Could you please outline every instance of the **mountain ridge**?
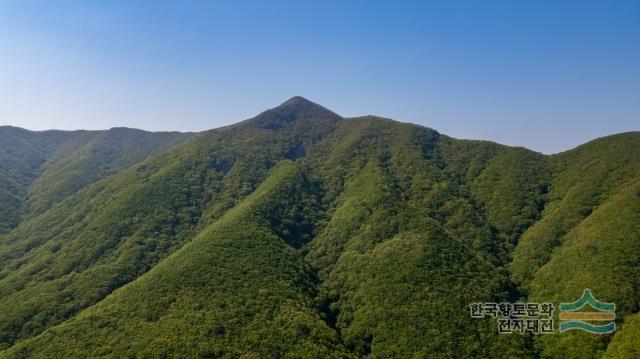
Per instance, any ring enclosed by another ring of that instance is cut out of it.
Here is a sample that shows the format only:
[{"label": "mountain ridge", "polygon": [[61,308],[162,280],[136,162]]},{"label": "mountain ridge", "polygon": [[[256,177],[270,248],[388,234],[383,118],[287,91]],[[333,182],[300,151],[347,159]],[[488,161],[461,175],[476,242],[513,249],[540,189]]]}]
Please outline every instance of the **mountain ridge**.
[{"label": "mountain ridge", "polygon": [[[444,357],[578,357],[607,355],[608,342],[614,342],[610,353],[627,352],[635,333],[635,321],[640,295],[633,291],[638,270],[633,252],[623,248],[635,248],[640,197],[632,195],[640,175],[640,133],[633,132],[597,139],[575,149],[552,156],[486,141],[458,140],[422,126],[373,117],[344,118],[303,98],[295,97],[246,121],[197,134],[89,184],[0,236],[0,309],[0,328],[1,357],[169,356],[182,354],[195,357],[303,357],[316,351],[335,357],[395,357],[440,355]],[[493,321],[470,319],[467,305],[474,301],[558,300],[573,298],[583,286],[594,288],[599,299],[621,303],[620,330],[614,335],[600,337],[568,333],[547,338],[498,335]],[[579,275],[570,271],[587,251],[596,265]],[[618,212],[622,216],[616,229],[607,225]],[[607,276],[618,279],[620,287],[605,286]],[[609,232],[610,242],[600,234]]]}]

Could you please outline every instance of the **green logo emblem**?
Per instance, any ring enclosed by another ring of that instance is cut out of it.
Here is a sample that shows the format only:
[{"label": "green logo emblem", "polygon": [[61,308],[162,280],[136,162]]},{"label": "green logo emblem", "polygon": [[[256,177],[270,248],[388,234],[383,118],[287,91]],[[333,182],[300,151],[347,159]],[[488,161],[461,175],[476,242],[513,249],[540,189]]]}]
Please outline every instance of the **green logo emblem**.
[{"label": "green logo emblem", "polygon": [[[572,329],[577,329],[596,334],[603,334],[615,332],[615,303],[604,303],[599,301],[594,297],[589,289],[585,289],[581,297],[576,301],[572,303],[560,303],[560,333]],[[580,310],[587,305],[596,310],[590,312]],[[597,322],[600,321],[609,321],[609,323],[602,325],[591,324],[590,322]]]}]

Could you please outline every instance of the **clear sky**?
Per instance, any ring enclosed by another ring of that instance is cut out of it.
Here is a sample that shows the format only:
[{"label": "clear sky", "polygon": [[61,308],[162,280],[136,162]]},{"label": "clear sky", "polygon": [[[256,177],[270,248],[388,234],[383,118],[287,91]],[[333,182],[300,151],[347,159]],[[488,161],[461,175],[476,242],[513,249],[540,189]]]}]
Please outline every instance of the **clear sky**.
[{"label": "clear sky", "polygon": [[383,1],[142,1],[64,1],[0,0],[0,123],[34,129],[100,129],[123,126],[154,130],[197,131],[234,123],[274,106],[297,94],[347,116],[373,114],[424,125],[458,138],[487,139],[510,145],[521,145],[546,153],[562,151],[593,138],[622,131],[640,130],[640,1],[559,1]]}]

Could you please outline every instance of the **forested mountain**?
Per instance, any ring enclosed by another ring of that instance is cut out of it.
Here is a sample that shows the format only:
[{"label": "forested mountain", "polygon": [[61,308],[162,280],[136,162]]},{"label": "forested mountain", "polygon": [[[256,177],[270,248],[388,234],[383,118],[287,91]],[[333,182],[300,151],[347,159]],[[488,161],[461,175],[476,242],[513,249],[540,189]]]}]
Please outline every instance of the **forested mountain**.
[{"label": "forested mountain", "polygon": [[[377,117],[344,118],[305,99],[296,96],[281,105],[235,125],[203,132],[177,145],[190,135],[145,133],[122,129],[99,132],[30,132],[12,128],[0,128],[0,183],[3,213],[18,215],[3,218],[4,234],[0,235],[0,358],[94,357],[299,358],[303,357],[388,358],[424,357],[543,358],[638,357],[640,326],[640,133],[626,133],[598,139],[566,152],[551,156],[489,142],[453,139],[428,128]],[[589,287],[601,301],[617,303],[617,333],[600,335],[571,332],[549,335],[498,334],[495,320],[470,318],[470,302],[537,301],[567,302],[577,298]]]},{"label": "forested mountain", "polygon": [[144,159],[150,155],[187,139],[192,135],[175,132],[150,132],[126,128],[115,128],[104,131],[44,131],[36,132],[8,126],[0,126],[0,233],[6,232],[17,225],[21,220],[41,213],[56,203],[92,183]]}]

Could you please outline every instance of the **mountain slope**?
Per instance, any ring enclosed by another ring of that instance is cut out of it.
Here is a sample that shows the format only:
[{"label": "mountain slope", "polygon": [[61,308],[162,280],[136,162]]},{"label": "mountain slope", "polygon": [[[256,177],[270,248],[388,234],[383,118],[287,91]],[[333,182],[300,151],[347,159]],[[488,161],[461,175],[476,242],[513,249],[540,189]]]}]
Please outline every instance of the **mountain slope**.
[{"label": "mountain slope", "polygon": [[[640,261],[638,255],[640,133],[628,133],[597,140],[562,154],[550,156],[484,141],[456,140],[427,128],[371,116],[347,119],[298,96],[247,121],[207,132],[93,183],[48,205],[47,200],[66,190],[52,170],[48,186],[32,185],[44,199],[31,201],[26,219],[0,239],[0,340],[5,348],[0,357],[86,357],[90,356],[285,357],[595,357],[632,355],[638,309]],[[567,333],[541,337],[497,334],[495,320],[471,319],[468,308],[470,302],[531,300],[563,302],[574,300],[586,286],[601,300],[617,302],[619,331],[615,335],[595,336]]]},{"label": "mountain slope", "polygon": [[145,159],[149,156],[170,147],[187,139],[192,135],[175,132],[150,132],[125,128],[114,128],[109,130],[92,132],[76,136],[61,146],[48,160],[44,165],[42,173],[29,187],[24,211],[31,216],[38,214],[89,184]]},{"label": "mountain slope", "polygon": [[[257,121],[243,123],[224,129],[203,133],[175,150],[160,154],[76,193],[58,205],[22,223],[0,241],[0,305],[6,309],[0,309],[0,341],[7,347],[22,338],[27,338],[63,321],[102,299],[112,291],[138,277],[196,235],[199,230],[218,218],[257,188],[274,165],[290,156],[293,148],[303,148],[341,119],[335,114],[318,120],[311,129],[304,108],[317,105],[298,101],[266,112],[256,117]],[[284,132],[271,129],[260,121],[274,112],[290,114],[296,119]]]},{"label": "mountain slope", "polygon": [[15,226],[26,217],[33,217],[89,184],[114,173],[146,158],[150,155],[187,139],[191,135],[174,132],[159,132],[155,133],[125,128],[115,128],[105,131],[49,131],[35,132],[2,125],[0,129],[0,198],[4,199],[0,203],[0,233],[6,232]]},{"label": "mountain slope", "polygon": [[[337,339],[336,333],[323,322],[313,303],[313,276],[300,255],[287,244],[286,238],[274,228],[295,232],[288,224],[294,225],[301,219],[287,218],[303,209],[288,206],[301,206],[305,198],[289,198],[290,193],[304,195],[308,185],[302,173],[289,161],[278,165],[258,189],[221,218],[203,230],[201,234],[136,281],[117,291],[102,302],[74,319],[14,348],[9,352],[31,357],[72,356],[82,357],[102,355],[121,356],[183,356],[191,357],[222,356],[237,357],[245,353],[264,357],[279,356],[298,358],[308,356],[338,357],[347,355]],[[173,340],[166,337],[166,333],[172,333]]]},{"label": "mountain slope", "polygon": [[0,126],[0,233],[6,232],[17,225],[20,219],[19,209],[24,199],[27,186],[38,176],[39,169],[46,160],[47,154],[52,152],[69,138],[70,134],[59,131],[48,131],[42,135],[37,133],[9,126]]},{"label": "mountain slope", "polygon": [[[523,357],[530,353],[519,337],[498,337],[491,322],[477,322],[469,318],[467,304],[473,301],[510,300],[509,287],[505,269],[501,268],[509,243],[493,230],[494,226],[470,190],[486,171],[491,171],[490,163],[501,163],[501,156],[528,156],[530,152],[477,142],[460,144],[476,149],[495,146],[492,150],[472,152],[479,157],[468,160],[482,162],[485,167],[472,174],[469,168],[457,168],[450,161],[456,154],[457,142],[432,130],[375,118],[351,119],[338,134],[348,139],[331,154],[324,170],[323,178],[337,177],[337,189],[329,186],[328,190],[341,193],[336,199],[327,226],[310,245],[309,259],[320,271],[325,299],[330,307],[346,345],[357,353],[371,352],[382,357],[428,356],[431,352],[448,356],[491,357],[511,355]],[[535,193],[518,195],[516,204],[510,207],[511,215],[516,218],[531,205],[526,198],[536,196],[537,186],[526,186]],[[513,182],[527,182],[535,179],[523,177]],[[461,173],[468,174],[467,178],[457,177]],[[336,174],[334,168],[345,169]],[[496,181],[507,185],[507,180]]]},{"label": "mountain slope", "polygon": [[[525,287],[531,299],[561,301],[579,297],[585,288],[590,288],[597,296],[599,300],[616,303],[619,327],[627,317],[640,310],[640,133],[626,133],[596,140],[570,151],[553,156],[550,160],[555,172],[549,195],[550,200],[541,220],[524,233],[514,253],[511,265],[514,279]],[[562,335],[540,338],[540,347],[544,355],[561,358],[586,357],[604,352],[611,337],[570,332]]]}]

